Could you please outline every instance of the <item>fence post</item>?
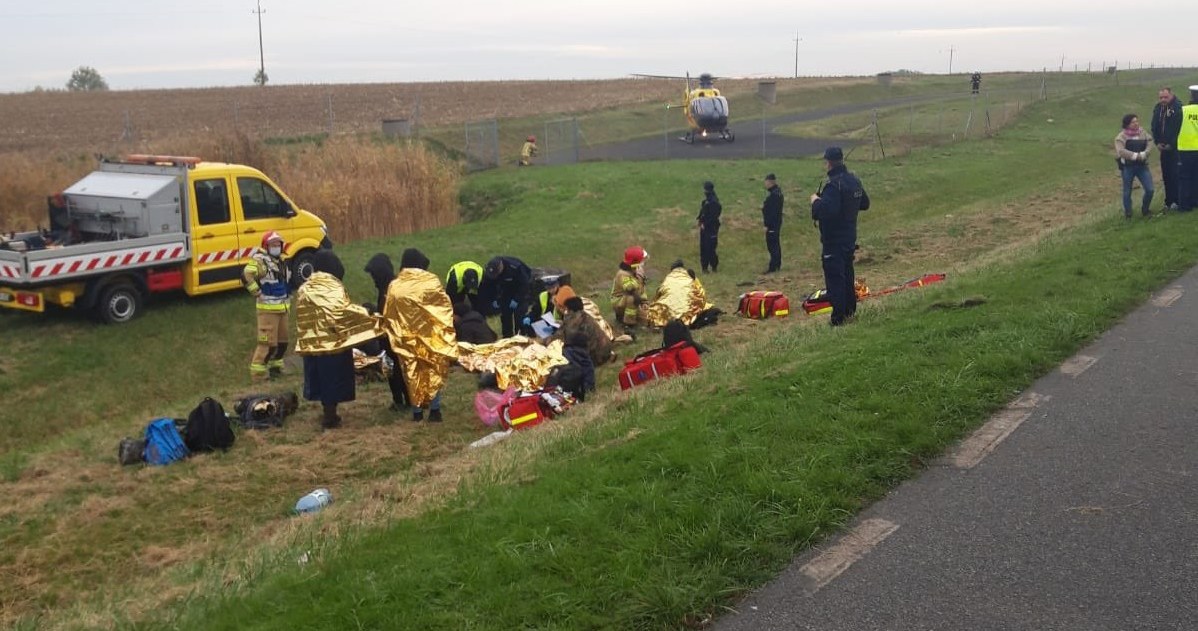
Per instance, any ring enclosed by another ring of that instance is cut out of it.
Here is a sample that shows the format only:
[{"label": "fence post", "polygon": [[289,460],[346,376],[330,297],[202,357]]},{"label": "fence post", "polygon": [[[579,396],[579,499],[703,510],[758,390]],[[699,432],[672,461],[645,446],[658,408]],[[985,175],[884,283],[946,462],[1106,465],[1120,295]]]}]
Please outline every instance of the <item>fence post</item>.
[{"label": "fence post", "polygon": [[762,149],[762,158],[765,159],[767,155],[766,132],[765,109],[765,99],[759,99],[761,103],[761,127]]},{"label": "fence post", "polygon": [[909,136],[913,136],[913,127],[915,115],[914,114],[914,105],[910,103],[909,108],[909,127],[908,132]]},{"label": "fence post", "polygon": [[971,95],[970,100],[970,108],[969,112],[963,133],[963,136],[967,139],[970,131],[973,117],[974,113],[974,106],[976,99],[976,95]]},{"label": "fence post", "polygon": [[328,127],[327,133],[331,136],[333,134],[334,124],[334,115],[332,98],[332,94],[327,94],[327,101]]},{"label": "fence post", "polygon": [[666,103],[663,116],[663,129],[664,151],[664,158],[668,161],[670,154],[670,146],[669,142],[668,121],[670,105]]},{"label": "fence post", "polygon": [[234,126],[235,130],[239,128],[239,102],[235,99],[233,104],[234,122]]},{"label": "fence post", "polygon": [[574,163],[580,163],[579,130],[579,126],[577,118],[572,118],[574,150]]},{"label": "fence post", "polygon": [[414,135],[418,140],[420,137],[420,128],[421,106],[421,95],[417,93],[414,117]]},{"label": "fence post", "polygon": [[884,160],[886,156],[884,146],[878,123],[877,109],[873,109],[873,120],[872,125],[874,129],[876,138],[881,155]]}]

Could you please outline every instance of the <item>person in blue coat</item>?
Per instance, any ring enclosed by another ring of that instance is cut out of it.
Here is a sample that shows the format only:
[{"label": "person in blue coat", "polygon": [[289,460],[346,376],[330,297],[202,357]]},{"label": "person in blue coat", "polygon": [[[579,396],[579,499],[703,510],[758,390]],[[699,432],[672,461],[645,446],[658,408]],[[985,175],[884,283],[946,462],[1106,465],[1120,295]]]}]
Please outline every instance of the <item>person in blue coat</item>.
[{"label": "person in blue coat", "polygon": [[828,175],[819,192],[811,196],[811,216],[819,228],[822,247],[822,264],[828,297],[833,309],[831,319],[832,326],[839,326],[849,322],[855,313],[856,305],[854,258],[856,246],[858,211],[869,210],[870,200],[860,180],[846,168],[842,148],[829,146],[824,153],[825,167]]}]

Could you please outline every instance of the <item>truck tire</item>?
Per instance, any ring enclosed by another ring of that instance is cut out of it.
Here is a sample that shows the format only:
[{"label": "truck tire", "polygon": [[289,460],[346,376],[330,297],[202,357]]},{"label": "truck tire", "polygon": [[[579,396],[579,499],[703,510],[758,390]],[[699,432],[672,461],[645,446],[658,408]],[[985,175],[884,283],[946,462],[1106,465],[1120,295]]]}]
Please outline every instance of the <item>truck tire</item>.
[{"label": "truck tire", "polygon": [[107,324],[120,324],[128,322],[140,314],[143,304],[143,297],[141,293],[133,284],[126,282],[120,282],[105,287],[95,307],[95,314],[100,321]]},{"label": "truck tire", "polygon": [[313,266],[314,254],[313,250],[304,250],[291,259],[290,263],[292,276],[292,284],[296,287],[300,286],[308,280],[315,271]]}]

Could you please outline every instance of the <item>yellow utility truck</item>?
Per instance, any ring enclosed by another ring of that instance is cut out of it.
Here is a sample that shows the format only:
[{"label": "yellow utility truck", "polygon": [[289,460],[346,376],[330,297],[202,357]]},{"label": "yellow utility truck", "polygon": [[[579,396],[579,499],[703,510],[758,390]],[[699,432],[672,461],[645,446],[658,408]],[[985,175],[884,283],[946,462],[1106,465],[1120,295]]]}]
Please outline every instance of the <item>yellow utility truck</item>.
[{"label": "yellow utility truck", "polygon": [[206,162],[191,157],[135,155],[101,162],[98,169],[48,200],[50,227],[28,232],[0,234],[0,307],[41,313],[51,304],[85,310],[106,323],[123,323],[137,316],[151,294],[180,291],[192,296],[240,288],[243,267],[266,231],[278,231],[286,241],[285,257],[299,283],[312,274],[312,257],[318,248],[332,248],[325,222],[313,214],[301,209],[262,172],[244,165]]}]

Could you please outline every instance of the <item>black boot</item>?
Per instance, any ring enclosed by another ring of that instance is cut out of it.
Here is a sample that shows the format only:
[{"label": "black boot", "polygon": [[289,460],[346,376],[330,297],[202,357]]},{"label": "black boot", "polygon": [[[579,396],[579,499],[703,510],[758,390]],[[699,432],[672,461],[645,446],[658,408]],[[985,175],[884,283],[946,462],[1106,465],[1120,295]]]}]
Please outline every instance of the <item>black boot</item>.
[{"label": "black boot", "polygon": [[323,416],[321,425],[323,429],[328,430],[340,427],[341,423],[341,417],[336,413],[337,405],[327,405],[323,407]]},{"label": "black boot", "polygon": [[429,422],[439,422],[443,421],[441,411],[440,409],[434,409],[430,411]]}]

